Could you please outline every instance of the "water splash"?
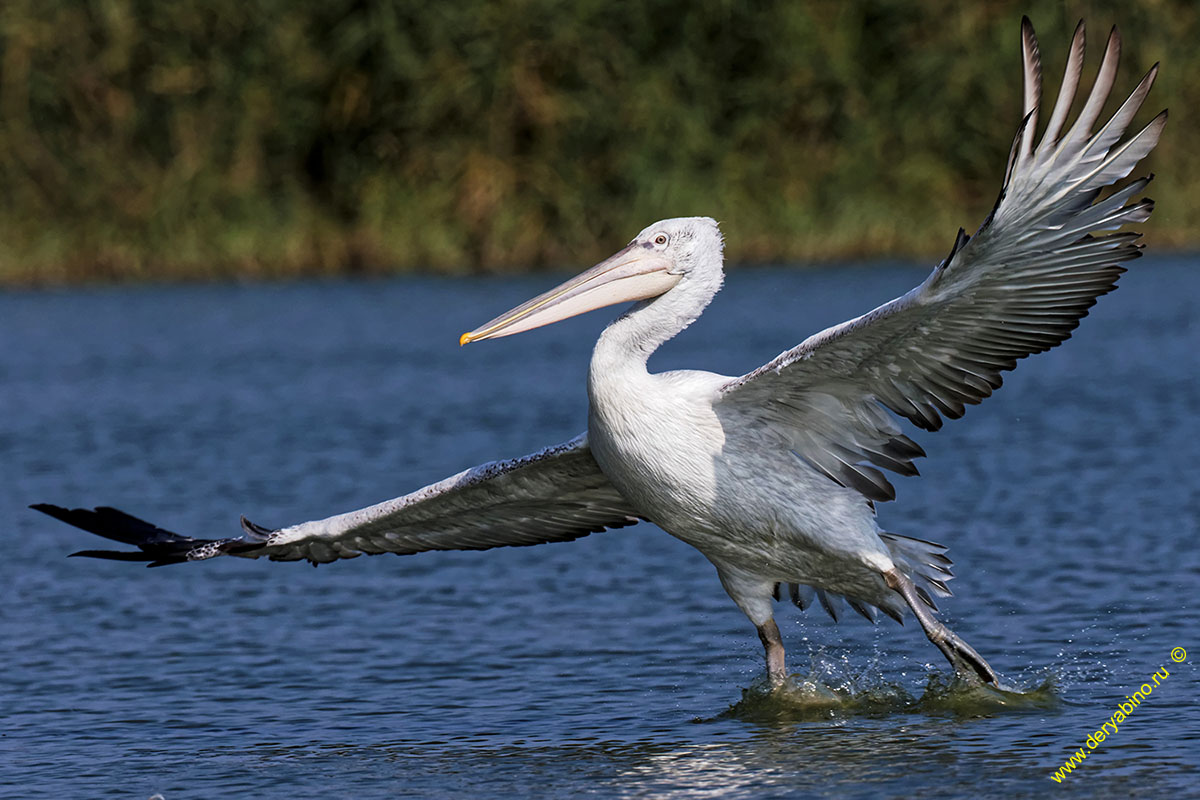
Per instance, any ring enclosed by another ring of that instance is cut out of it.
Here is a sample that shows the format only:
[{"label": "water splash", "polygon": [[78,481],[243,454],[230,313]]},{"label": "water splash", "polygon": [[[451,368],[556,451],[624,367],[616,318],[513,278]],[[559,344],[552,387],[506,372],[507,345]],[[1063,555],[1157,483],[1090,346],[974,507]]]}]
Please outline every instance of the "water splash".
[{"label": "water splash", "polygon": [[1053,676],[1046,676],[1036,686],[995,688],[938,673],[931,673],[919,698],[900,684],[884,680],[878,672],[838,676],[831,671],[828,664],[822,664],[806,676],[792,675],[783,686],[771,687],[764,676],[743,690],[741,699],[716,717],[762,723],[781,723],[827,720],[856,716],[886,716],[898,714],[950,715],[960,717],[976,717],[1008,712],[1044,711],[1057,708],[1063,703],[1057,693]]}]

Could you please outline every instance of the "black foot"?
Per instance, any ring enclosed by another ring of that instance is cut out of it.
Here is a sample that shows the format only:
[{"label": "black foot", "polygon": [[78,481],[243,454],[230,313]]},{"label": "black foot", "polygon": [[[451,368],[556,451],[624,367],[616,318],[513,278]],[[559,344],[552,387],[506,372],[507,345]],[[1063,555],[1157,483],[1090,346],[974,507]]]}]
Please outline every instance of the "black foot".
[{"label": "black foot", "polygon": [[911,580],[896,569],[883,575],[889,586],[901,595],[912,610],[930,641],[944,654],[958,676],[972,682],[978,679],[984,684],[999,688],[998,676],[983,657],[961,638],[935,617],[928,601],[923,599]]}]

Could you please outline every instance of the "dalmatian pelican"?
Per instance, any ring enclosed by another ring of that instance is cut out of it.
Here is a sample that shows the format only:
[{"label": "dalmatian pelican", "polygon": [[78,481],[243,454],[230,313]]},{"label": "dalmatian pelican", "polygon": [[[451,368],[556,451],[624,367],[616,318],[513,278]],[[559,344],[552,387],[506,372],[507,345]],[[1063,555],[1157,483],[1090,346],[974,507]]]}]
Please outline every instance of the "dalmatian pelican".
[{"label": "dalmatian pelican", "polygon": [[1038,138],[1041,70],[1037,41],[1028,19],[1023,20],[1024,109],[997,204],[973,237],[960,230],[950,253],[916,289],[872,311],[814,335],[742,377],[688,370],[651,374],[646,361],[658,347],[697,320],[723,283],[723,237],[716,221],[705,217],[667,219],[648,226],[619,252],[576,277],[462,335],[461,344],[503,337],[613,304],[634,302],[599,336],[589,368],[589,430],[567,442],[524,457],[477,466],[413,493],[356,511],[271,530],[243,520],[240,535],[210,540],[178,535],[109,507],[75,510],[41,503],[32,507],[82,529],[138,548],[73,554],[163,565],[227,556],[321,563],[368,554],[477,549],[559,542],[647,520],[702,552],[714,566],[725,591],[758,629],[771,686],[786,682],[782,637],[773,618],[773,602],[785,594],[802,609],[816,598],[835,619],[843,601],[874,621],[877,609],[901,622],[908,610],[965,681],[998,686],[998,676],[983,657],[938,619],[934,597],[946,597],[951,564],[944,546],[880,529],[874,504],[896,497],[884,470],[911,476],[923,449],[901,430],[901,420],[930,432],[993,393],[1018,360],[1061,344],[1141,250],[1138,233],[1115,230],[1148,220],[1153,203],[1139,196],[1150,176],[1100,196],[1153,149],[1167,120],[1165,110],[1134,135],[1125,134],[1150,90],[1157,64],[1111,117],[1093,132],[1116,77],[1121,38],[1113,29],[1092,89],[1070,128],[1066,126],[1082,73],[1084,29],[1077,26],[1057,99]]}]

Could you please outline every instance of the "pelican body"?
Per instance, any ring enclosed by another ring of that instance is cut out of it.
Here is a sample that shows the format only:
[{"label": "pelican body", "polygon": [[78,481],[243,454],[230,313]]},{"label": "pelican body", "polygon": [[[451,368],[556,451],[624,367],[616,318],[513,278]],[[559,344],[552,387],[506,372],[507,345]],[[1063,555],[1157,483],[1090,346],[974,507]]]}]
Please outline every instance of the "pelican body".
[{"label": "pelican body", "polygon": [[661,221],[640,234],[634,245],[666,236],[672,263],[688,265],[677,285],[657,300],[639,304],[606,329],[595,347],[589,371],[589,443],[599,466],[625,497],[660,527],[701,551],[713,562],[728,593],[757,626],[771,620],[771,604],[777,583],[802,584],[899,610],[881,575],[893,566],[874,520],[874,510],[859,492],[835,484],[793,452],[785,431],[777,430],[756,412],[723,403],[723,393],[737,378],[700,371],[648,372],[647,359],[660,345],[699,316],[721,285],[721,237],[716,223],[707,217]]},{"label": "pelican body", "polygon": [[1064,342],[1098,297],[1114,289],[1124,263],[1141,255],[1137,232],[1102,233],[1148,219],[1153,202],[1135,198],[1151,179],[1137,179],[1101,198],[1102,190],[1125,177],[1156,144],[1166,121],[1165,110],[1131,137],[1126,132],[1154,82],[1156,65],[1109,120],[1092,132],[1115,80],[1121,39],[1113,29],[1097,78],[1073,125],[1065,127],[1083,70],[1084,26],[1076,28],[1060,91],[1040,139],[1037,135],[1041,72],[1037,42],[1027,18],[1022,23],[1024,110],[997,205],[973,238],[960,230],[949,255],[913,291],[855,319],[822,331],[745,376],[727,376],[701,371],[648,372],[647,360],[660,346],[698,319],[723,283],[723,236],[716,221],[705,217],[666,219],[644,229],[624,249],[582,274],[463,335],[461,344],[511,335],[615,303],[635,303],[601,333],[588,373],[588,431],[568,442],[519,459],[484,464],[404,496],[353,512],[273,530],[242,520],[242,534],[224,539],[196,539],[167,531],[111,508],[70,509],[44,504],[33,507],[98,535],[137,546],[134,551],[85,551],[76,555],[170,564],[228,555],[321,563],[366,553],[410,554],[433,549],[476,549],[567,540],[647,519],[702,552],[715,567],[723,587],[759,631],[771,685],[786,681],[784,647],[772,611],[783,590],[802,609],[816,598],[836,620],[843,600],[872,621],[878,609],[900,622],[909,610],[962,679],[998,686],[999,676],[975,650],[937,619],[934,597],[946,597],[951,564],[944,546],[879,528],[875,503],[895,499],[895,489],[882,470],[915,476],[913,460],[925,454],[902,430],[901,420],[931,432],[991,394],[1020,359]]}]

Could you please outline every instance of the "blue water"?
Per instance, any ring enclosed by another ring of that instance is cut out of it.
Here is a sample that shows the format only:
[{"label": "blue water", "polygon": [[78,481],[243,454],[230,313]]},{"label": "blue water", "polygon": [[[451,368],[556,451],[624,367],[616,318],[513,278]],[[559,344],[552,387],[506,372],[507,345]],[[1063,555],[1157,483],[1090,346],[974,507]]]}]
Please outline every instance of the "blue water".
[{"label": "blue water", "polygon": [[[161,569],[64,557],[99,540],[25,508],[30,503],[111,504],[185,534],[220,537],[236,530],[237,514],[274,527],[394,497],[478,462],[530,452],[585,428],[585,365],[605,312],[528,334],[460,349],[457,336],[551,284],[553,278],[378,281],[0,293],[0,501],[5,558],[0,562],[0,797],[177,798],[481,797],[716,797],[1193,796],[1200,749],[1195,662],[1200,655],[1200,491],[1195,454],[1200,435],[1200,263],[1160,257],[1142,259],[1064,347],[1023,363],[997,395],[939,433],[914,435],[928,451],[920,479],[897,479],[900,500],[880,508],[885,528],[950,544],[958,578],[944,607],[948,622],[1033,701],[1008,708],[972,704],[939,686],[947,665],[915,626],[828,618],[778,606],[792,670],[840,700],[828,707],[756,696],[762,656],[755,634],[700,555],[648,524],[539,548],[356,559],[323,567],[227,559]],[[746,372],[821,327],[857,314],[917,283],[924,269],[884,265],[823,270],[735,270],[706,316],[654,358],[653,367]],[[1170,675],[1060,786],[1049,777],[1157,669]],[[1194,651],[1184,664],[1169,660],[1173,646]]]}]

